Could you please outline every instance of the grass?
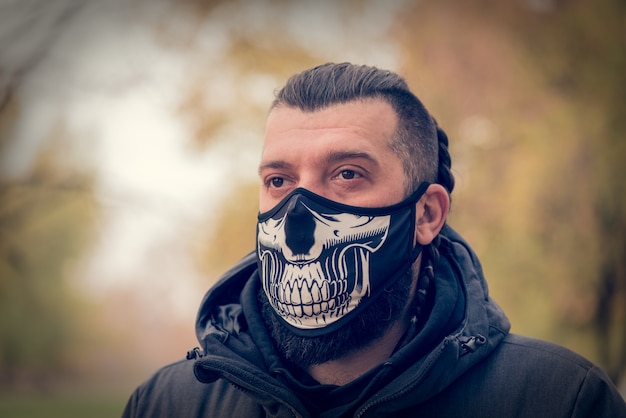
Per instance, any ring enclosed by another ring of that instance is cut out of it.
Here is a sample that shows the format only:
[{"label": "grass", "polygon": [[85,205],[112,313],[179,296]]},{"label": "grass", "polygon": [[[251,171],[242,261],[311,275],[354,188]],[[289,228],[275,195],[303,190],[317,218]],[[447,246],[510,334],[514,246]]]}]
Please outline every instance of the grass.
[{"label": "grass", "polygon": [[111,396],[107,395],[99,396],[92,395],[86,396],[70,396],[24,395],[16,396],[0,395],[0,417],[5,418],[114,418],[120,418],[128,396]]}]

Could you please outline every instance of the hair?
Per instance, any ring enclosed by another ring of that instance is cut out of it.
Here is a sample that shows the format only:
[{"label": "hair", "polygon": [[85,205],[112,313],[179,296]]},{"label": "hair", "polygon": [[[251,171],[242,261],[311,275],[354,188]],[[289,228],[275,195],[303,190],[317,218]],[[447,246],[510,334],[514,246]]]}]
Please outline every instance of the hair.
[{"label": "hair", "polygon": [[390,146],[402,162],[407,179],[405,194],[408,195],[415,191],[422,181],[441,184],[450,194],[454,187],[454,177],[451,171],[451,160],[448,148],[448,138],[421,102],[410,90],[405,80],[396,73],[368,66],[361,66],[348,63],[328,63],[304,71],[291,77],[282,89],[278,91],[271,108],[284,107],[297,108],[305,112],[311,112],[332,106],[358,100],[373,99],[382,99],[391,105],[398,117],[398,123]]}]

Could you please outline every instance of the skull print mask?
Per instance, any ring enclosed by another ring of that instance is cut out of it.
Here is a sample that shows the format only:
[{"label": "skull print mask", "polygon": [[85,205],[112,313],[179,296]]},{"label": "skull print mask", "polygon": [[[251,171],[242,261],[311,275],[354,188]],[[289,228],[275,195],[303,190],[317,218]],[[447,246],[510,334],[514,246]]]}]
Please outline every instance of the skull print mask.
[{"label": "skull print mask", "polygon": [[334,331],[353,318],[409,270],[421,251],[421,245],[414,244],[415,218],[415,205],[430,184],[422,183],[410,197],[400,203],[380,208],[365,208],[346,205],[325,198],[302,188],[295,189],[270,211],[259,214],[257,229],[257,263],[263,288],[274,311],[294,333],[304,336],[317,336]]}]

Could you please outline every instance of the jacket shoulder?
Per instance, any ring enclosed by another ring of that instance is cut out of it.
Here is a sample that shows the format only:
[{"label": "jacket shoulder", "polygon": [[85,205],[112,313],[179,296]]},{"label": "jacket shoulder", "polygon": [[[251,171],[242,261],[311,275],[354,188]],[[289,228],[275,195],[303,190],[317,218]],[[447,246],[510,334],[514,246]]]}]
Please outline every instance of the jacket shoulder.
[{"label": "jacket shoulder", "polygon": [[492,392],[507,398],[503,403],[513,409],[533,411],[534,416],[602,417],[626,416],[626,405],[614,385],[604,371],[582,356],[562,346],[549,342],[510,333],[484,365],[478,365],[477,373],[485,377]]},{"label": "jacket shoulder", "polygon": [[626,417],[626,404],[609,378],[602,370],[583,357],[564,347],[548,342],[513,334],[509,334],[487,358],[476,364],[445,390],[425,404],[422,412],[439,414],[438,416],[457,416],[462,411],[466,411],[465,417],[486,417],[507,416],[530,417]]},{"label": "jacket shoulder", "polygon": [[262,416],[262,411],[259,406],[249,398],[241,391],[222,379],[206,384],[197,380],[194,373],[195,360],[180,360],[161,368],[135,390],[129,400],[123,413],[123,418],[138,417],[174,417],[229,416]]},{"label": "jacket shoulder", "polygon": [[547,365],[554,366],[559,365],[574,372],[586,373],[595,367],[594,364],[582,356],[562,346],[546,341],[510,333],[502,342],[503,345],[501,349],[507,354],[518,356],[516,363],[532,363],[527,366],[543,367]]}]

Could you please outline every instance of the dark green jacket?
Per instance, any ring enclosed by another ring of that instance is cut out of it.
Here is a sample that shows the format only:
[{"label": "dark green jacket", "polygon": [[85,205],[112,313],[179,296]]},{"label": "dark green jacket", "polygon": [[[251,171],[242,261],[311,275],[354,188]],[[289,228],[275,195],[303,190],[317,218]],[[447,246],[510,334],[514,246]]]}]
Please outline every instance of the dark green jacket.
[{"label": "dark green jacket", "polygon": [[583,358],[560,346],[508,333],[510,323],[498,306],[490,299],[480,264],[469,246],[448,226],[442,233],[441,256],[436,268],[434,302],[426,323],[419,333],[388,360],[357,381],[345,387],[321,387],[335,402],[320,408],[323,397],[311,400],[295,384],[291,372],[274,352],[256,305],[256,294],[259,284],[254,253],[245,257],[208,292],[201,306],[196,329],[203,349],[190,352],[187,359],[164,367],[134,392],[127,405],[124,417],[368,417],[563,417],[626,417],[626,405],[605,373]]}]

